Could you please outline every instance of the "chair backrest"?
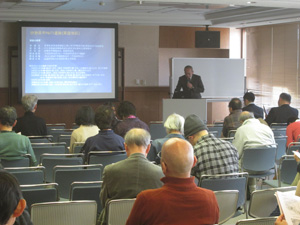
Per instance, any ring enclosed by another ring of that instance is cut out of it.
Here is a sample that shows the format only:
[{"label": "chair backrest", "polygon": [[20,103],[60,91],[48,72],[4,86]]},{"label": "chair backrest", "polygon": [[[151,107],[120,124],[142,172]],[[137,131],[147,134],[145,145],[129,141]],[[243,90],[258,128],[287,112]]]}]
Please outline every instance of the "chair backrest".
[{"label": "chair backrest", "polygon": [[251,195],[249,209],[249,215],[253,217],[267,217],[274,211],[278,204],[277,205],[277,200],[275,195],[274,195],[276,191],[280,191],[282,192],[296,190],[296,186],[291,186],[289,187],[273,188],[261,190],[257,190],[252,193]]},{"label": "chair backrest", "polygon": [[92,181],[90,182],[74,182],[71,184],[70,197],[69,201],[74,200],[96,200],[97,204],[97,211],[98,215],[102,210],[102,207],[99,196],[100,196],[101,187],[103,182],[101,181]]},{"label": "chair backrest", "polygon": [[215,136],[219,138],[221,137],[222,130],[223,128],[223,124],[219,125],[220,124],[216,125],[207,125],[208,130],[209,132],[213,131],[217,131],[217,134]]},{"label": "chair backrest", "polygon": [[275,129],[280,128],[286,128],[287,127],[287,123],[271,123],[270,127]]},{"label": "chair backrest", "polygon": [[41,155],[46,153],[53,154],[65,154],[66,152],[66,143],[64,142],[57,142],[55,143],[32,143],[32,147],[35,154],[36,158],[39,163],[41,163],[40,157]]},{"label": "chair backrest", "polygon": [[70,144],[71,134],[60,134],[58,138],[58,142],[65,142],[66,144],[66,146],[70,146]]},{"label": "chair backrest", "polygon": [[54,183],[49,183],[48,184],[44,184],[24,185],[20,185],[24,199],[25,199],[29,210],[30,211],[32,203],[33,204],[38,203],[49,202],[58,201],[58,189],[57,191],[58,184]]},{"label": "chair backrest", "polygon": [[124,199],[112,200],[108,202],[108,224],[111,225],[125,225],[130,213],[132,208],[135,201],[135,197],[134,199]]},{"label": "chair backrest", "polygon": [[286,136],[286,128],[272,128],[272,129],[274,136]]},{"label": "chair backrest", "polygon": [[43,135],[39,136],[28,136],[29,139],[31,143],[51,143],[53,138],[53,136],[51,135]]},{"label": "chair backrest", "polygon": [[72,183],[78,181],[100,181],[101,179],[101,173],[102,165],[100,164],[96,164],[94,165],[90,165],[68,166],[55,166],[53,169],[53,179],[55,183],[58,183],[59,196],[63,198],[67,198],[68,199],[70,195],[70,188]]},{"label": "chair backrest", "polygon": [[286,154],[286,146],[287,136],[276,136],[274,137],[276,144],[277,142],[277,148],[276,159],[276,163],[279,164],[279,161],[282,156]]},{"label": "chair backrest", "polygon": [[96,224],[97,205],[95,201],[69,201],[65,202],[57,202],[41,203],[33,204],[31,208],[31,219],[33,224],[44,225],[65,225],[69,224],[76,225],[81,225],[85,224],[88,225],[92,225]]},{"label": "chair backrest", "polygon": [[149,128],[152,141],[153,140],[161,138],[163,138],[167,135],[166,130],[164,127],[163,121],[150,121],[149,126]]},{"label": "chair backrest", "polygon": [[41,166],[37,166],[39,167],[12,167],[4,168],[8,171],[14,175],[17,179],[20,185],[36,184],[40,184],[44,183],[44,179],[45,175],[44,173],[45,167]]},{"label": "chair backrest", "polygon": [[228,137],[234,137],[237,130],[229,130],[228,133]]},{"label": "chair backrest", "polygon": [[199,186],[203,188],[209,189],[213,191],[232,190],[237,190],[239,191],[239,195],[237,205],[239,207],[246,204],[246,199],[248,174],[249,173],[234,173],[230,174],[208,175],[202,175],[200,179]]},{"label": "chair backrest", "polygon": [[65,129],[66,124],[64,123],[56,123],[54,124],[46,124],[47,130],[47,134],[50,134],[51,129]]},{"label": "chair backrest", "polygon": [[272,146],[260,145],[250,145],[252,146],[247,146],[243,151],[242,160],[241,158],[242,164],[242,169],[245,171],[257,172],[268,171],[273,168],[275,167],[275,163],[276,151],[277,147]]},{"label": "chair backrest", "polygon": [[73,153],[80,153],[82,148],[85,143],[86,142],[75,142],[73,145]]},{"label": "chair backrest", "polygon": [[283,155],[280,161],[278,177],[279,184],[278,182],[278,187],[281,187],[281,182],[288,184],[291,184],[293,181],[297,173],[297,163],[292,155]]},{"label": "chair backrest", "polygon": [[123,151],[92,151],[88,153],[88,164],[102,164],[103,166],[103,168],[107,165],[123,160],[127,158],[127,155],[125,150]]},{"label": "chair backrest", "polygon": [[14,156],[1,156],[0,154],[0,162],[4,168],[11,167],[28,167],[30,166],[31,156],[28,154],[24,154],[26,155]]},{"label": "chair backrest", "polygon": [[53,136],[53,142],[58,142],[59,140],[59,136],[62,135],[71,135],[74,130],[72,129],[50,129],[49,134]]},{"label": "chair backrest", "polygon": [[235,215],[237,209],[237,205],[239,193],[238,190],[227,190],[225,191],[216,191],[214,192],[219,206],[219,224],[223,224],[224,223],[228,220]]},{"label": "chair backrest", "polygon": [[286,154],[288,155],[292,155],[294,154],[293,151],[298,151],[296,150],[300,151],[300,142],[291,142],[288,146]]},{"label": "chair backrest", "polygon": [[248,219],[239,220],[236,224],[237,225],[274,225],[277,218],[275,217],[268,217],[264,218]]},{"label": "chair backrest", "polygon": [[225,137],[221,138],[222,140],[227,141],[231,143],[233,142],[234,138],[235,137],[228,137],[226,138]]},{"label": "chair backrest", "polygon": [[41,156],[41,165],[45,167],[45,181],[48,182],[53,182],[53,168],[58,165],[83,165],[83,154],[44,154],[42,155]]}]

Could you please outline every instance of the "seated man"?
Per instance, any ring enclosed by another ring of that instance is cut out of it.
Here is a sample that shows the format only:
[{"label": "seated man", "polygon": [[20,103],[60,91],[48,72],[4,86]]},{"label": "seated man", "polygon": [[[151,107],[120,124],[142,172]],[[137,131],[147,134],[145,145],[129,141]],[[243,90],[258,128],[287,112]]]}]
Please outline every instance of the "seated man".
[{"label": "seated man", "polygon": [[[258,119],[255,119],[253,113],[252,113],[245,111],[241,113],[239,120],[242,125],[238,128],[233,141],[233,145],[237,148],[239,155],[240,162],[241,164],[241,159],[243,155],[243,150],[251,145],[255,144],[262,145],[271,145],[275,144],[275,141],[273,132],[270,127],[266,125],[261,123]],[[255,178],[249,178],[248,180],[249,190],[251,194],[256,188],[256,182]]]},{"label": "seated man", "polygon": [[[3,170],[0,170],[0,197],[1,201],[0,208],[0,225],[6,225],[21,224],[19,223],[15,223],[17,217],[21,216],[26,206],[26,202],[22,197],[22,193],[20,189],[19,185],[15,177],[7,172]],[[33,223],[29,222],[25,224],[31,224]]]},{"label": "seated man", "polygon": [[128,131],[133,128],[141,128],[146,130],[149,131],[149,129],[148,125],[139,119],[136,115],[136,109],[134,105],[130,102],[128,101],[124,101],[120,103],[117,110],[117,114],[122,121],[117,124],[114,130],[116,134],[120,135],[120,136],[124,137],[127,132]]},{"label": "seated man", "polygon": [[30,136],[47,135],[47,131],[46,124],[44,119],[36,116],[35,115],[34,113],[36,112],[38,99],[36,96],[32,95],[25,95],[24,97],[23,95],[21,102],[25,112],[24,116],[17,119],[18,123],[17,124],[14,128],[14,131],[17,133],[21,132],[22,135]]},{"label": "seated man", "polygon": [[291,102],[291,95],[290,95],[286,93],[281,93],[278,102],[278,107],[271,108],[271,109],[267,116],[265,120],[268,124],[269,126],[273,123],[287,123],[289,118],[292,117],[298,117],[298,111],[297,109],[290,106]]},{"label": "seated man", "polygon": [[254,104],[255,96],[252,92],[246,92],[243,97],[245,107],[242,108],[242,112],[243,111],[253,112],[255,118],[264,118],[263,111],[264,110],[260,107]]},{"label": "seated man", "polygon": [[239,117],[242,111],[242,104],[239,98],[232,98],[228,106],[230,114],[224,119],[222,134],[221,136],[224,137],[228,137],[229,135],[229,131],[231,130],[235,130],[240,126]]},{"label": "seated man", "polygon": [[158,189],[142,191],[137,197],[128,219],[126,225],[167,224],[179,224],[198,225],[217,224],[219,219],[219,210],[217,201],[213,191],[198,187],[194,182],[194,177],[190,177],[191,168],[196,164],[196,159],[193,153],[193,148],[187,141],[177,138],[170,139],[163,145],[161,157],[161,162],[162,170],[166,177],[160,179],[164,182],[164,186]]},{"label": "seated man", "polygon": [[25,136],[17,134],[11,129],[16,125],[17,121],[17,114],[15,108],[8,106],[0,108],[0,156],[11,156],[4,159],[10,160],[14,160],[23,158],[22,155],[29,154],[31,155],[31,166],[37,165],[37,161],[30,142],[29,138]]},{"label": "seated man", "polygon": [[103,182],[101,190],[100,197],[103,209],[98,219],[97,224],[106,224],[106,207],[108,202],[114,199],[135,198],[142,190],[159,188],[163,185],[160,179],[164,176],[160,167],[148,161],[146,157],[150,149],[150,136],[149,132],[143,129],[135,128],[127,132],[125,136],[125,148],[128,158],[113,164],[106,166],[103,173]]},{"label": "seated man", "polygon": [[153,141],[152,142],[150,150],[147,156],[147,158],[151,161],[155,161],[156,164],[160,164],[160,158],[158,157],[158,153],[160,153],[163,145],[168,139],[176,137],[179,138],[184,139],[183,134],[184,119],[183,117],[175,113],[170,115],[167,119],[164,124],[167,134],[167,136],[163,138],[157,139]]},{"label": "seated man", "polygon": [[220,174],[237,173],[239,172],[238,163],[238,153],[235,147],[229,142],[216,137],[212,134],[208,133],[208,129],[203,122],[198,116],[194,115],[190,115],[185,119],[184,130],[185,138],[192,144],[194,149],[194,153],[197,159],[197,163],[192,169],[192,175],[200,179],[201,175],[211,175]]},{"label": "seated man", "polygon": [[83,152],[85,156],[85,161],[89,160],[88,159],[88,153],[91,151],[120,151],[125,149],[124,146],[124,139],[120,136],[114,133],[115,132],[111,129],[111,125],[114,117],[114,113],[111,107],[102,105],[97,108],[95,114],[95,122],[98,127],[100,130],[98,134],[94,136],[88,138],[82,148],[81,152]]}]

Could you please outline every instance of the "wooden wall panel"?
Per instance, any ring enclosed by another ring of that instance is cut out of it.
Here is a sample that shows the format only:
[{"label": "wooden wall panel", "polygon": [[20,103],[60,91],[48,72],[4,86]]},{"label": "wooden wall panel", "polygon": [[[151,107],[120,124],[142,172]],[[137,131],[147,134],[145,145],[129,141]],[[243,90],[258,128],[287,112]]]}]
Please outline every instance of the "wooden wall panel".
[{"label": "wooden wall panel", "polygon": [[[159,31],[159,48],[195,48],[195,31],[203,31],[206,29],[203,27],[176,27],[160,26]],[[229,49],[229,36],[230,30],[227,28],[209,28],[210,31],[220,31],[220,48],[227,49]]]}]

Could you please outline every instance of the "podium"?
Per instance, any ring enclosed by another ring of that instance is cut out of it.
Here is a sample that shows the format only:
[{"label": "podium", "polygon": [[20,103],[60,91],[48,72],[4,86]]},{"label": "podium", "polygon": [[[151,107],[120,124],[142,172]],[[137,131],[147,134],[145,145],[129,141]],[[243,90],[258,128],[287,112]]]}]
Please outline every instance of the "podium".
[{"label": "podium", "polygon": [[229,98],[219,99],[207,99],[203,98],[201,99],[163,99],[163,121],[165,121],[170,114],[176,113],[184,117],[184,118],[191,114],[194,114],[200,117],[204,121],[208,123],[212,123],[216,120],[223,120],[229,113],[228,108],[228,104],[230,100]]}]

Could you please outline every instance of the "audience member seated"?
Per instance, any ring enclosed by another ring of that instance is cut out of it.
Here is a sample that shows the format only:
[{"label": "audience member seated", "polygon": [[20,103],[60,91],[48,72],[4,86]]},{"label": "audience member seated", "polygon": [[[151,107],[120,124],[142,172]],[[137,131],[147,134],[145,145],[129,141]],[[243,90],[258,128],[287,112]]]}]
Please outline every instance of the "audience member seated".
[{"label": "audience member seated", "polygon": [[[9,173],[3,170],[0,170],[0,198],[1,202],[0,207],[0,225],[31,225],[30,217],[28,211],[24,211],[26,207],[26,201],[23,199],[19,184],[15,177]],[[23,215],[23,210],[26,215]]]},{"label": "audience member seated", "polygon": [[[273,132],[270,127],[266,125],[261,123],[258,119],[255,119],[253,113],[251,112],[245,111],[240,114],[239,120],[242,125],[238,128],[233,141],[233,145],[237,148],[239,155],[240,161],[243,155],[243,150],[250,146],[251,145],[255,144],[264,145],[271,145],[275,144],[275,141]],[[251,194],[256,188],[256,179],[254,178],[249,178],[248,180],[249,190]]]},{"label": "audience member seated", "polygon": [[95,118],[95,114],[93,110],[90,106],[82,106],[77,112],[75,118],[75,123],[80,126],[72,132],[70,143],[70,153],[74,153],[74,146],[73,146],[75,142],[85,142],[87,138],[97,135],[99,131],[99,129],[95,124],[94,120]]},{"label": "audience member seated", "polygon": [[161,166],[165,177],[161,179],[164,184],[163,187],[153,190],[146,190],[141,192],[137,197],[129,217],[127,221],[126,225],[167,224],[183,224],[196,225],[217,224],[219,219],[219,210],[217,201],[213,191],[197,187],[194,181],[194,177],[190,177],[191,168],[196,164],[197,160],[193,153],[193,148],[187,141],[177,138],[172,138],[165,142],[162,149],[161,160]]},{"label": "audience member seated", "polygon": [[291,96],[287,93],[281,93],[278,102],[278,107],[271,108],[271,109],[266,118],[266,122],[270,125],[273,123],[287,123],[289,118],[292,117],[298,117],[298,111],[297,109],[290,106],[291,102]]},{"label": "audience member seated", "polygon": [[242,111],[242,104],[239,98],[232,98],[228,105],[230,114],[226,117],[225,117],[223,125],[222,134],[221,136],[224,137],[228,137],[229,135],[229,131],[232,130],[236,130],[240,125],[239,121],[239,117]]},{"label": "audience member seated", "polygon": [[286,147],[288,147],[291,142],[296,142],[298,141],[298,137],[300,134],[300,120],[296,117],[290,117],[288,120],[288,125],[286,129],[286,133],[287,139]]},{"label": "audience member seated", "polygon": [[133,128],[141,128],[146,130],[149,131],[149,128],[147,124],[142,121],[137,117],[136,116],[136,109],[134,105],[130,102],[128,101],[125,101],[121,102],[117,110],[117,114],[122,121],[118,123],[114,131],[115,131],[115,133],[123,137],[124,137],[127,132],[128,131]]},{"label": "audience member seated", "polygon": [[199,117],[195,115],[190,115],[185,119],[184,130],[184,134],[186,139],[193,145],[194,149],[194,153],[197,158],[197,163],[192,169],[192,175],[200,179],[201,175],[209,175],[222,174],[235,173],[239,172],[238,161],[238,153],[235,147],[229,142],[216,137],[212,134],[208,133],[207,127]]},{"label": "audience member seated", "polygon": [[17,124],[14,128],[14,131],[17,133],[21,132],[22,135],[30,136],[47,135],[47,130],[45,120],[42,118],[35,116],[35,111],[36,113],[38,99],[36,96],[32,95],[25,95],[24,97],[23,95],[21,102],[25,112],[24,116],[17,119]]},{"label": "audience member seated", "polygon": [[168,139],[176,137],[179,138],[184,139],[183,134],[184,133],[183,129],[184,123],[184,119],[183,117],[175,113],[170,115],[167,119],[164,124],[167,134],[168,135],[163,138],[157,139],[153,141],[152,142],[150,150],[147,156],[147,157],[150,161],[154,161],[157,163],[155,164],[160,164],[160,158],[158,155],[161,151],[161,149],[163,145]]},{"label": "audience member seated", "polygon": [[263,111],[264,110],[260,107],[254,104],[255,99],[255,95],[251,92],[246,92],[243,97],[245,107],[242,108],[242,111],[246,111],[251,112],[253,113],[255,118],[264,118]]},{"label": "audience member seated", "polygon": [[16,125],[17,121],[17,115],[16,111],[14,107],[6,106],[1,108],[0,109],[0,155],[3,156],[16,156],[14,157],[10,157],[11,160],[13,160],[22,158],[21,155],[30,154],[31,156],[31,164],[32,166],[37,165],[37,161],[30,142],[29,138],[23,135],[16,134],[12,129]]},{"label": "audience member seated", "polygon": [[106,102],[103,104],[112,108],[110,109],[112,109],[114,113],[114,117],[112,123],[112,129],[115,130],[115,128],[120,121],[117,117],[116,114],[116,110],[115,106],[113,102]]},{"label": "audience member seated", "polygon": [[114,115],[113,110],[108,106],[107,106],[101,105],[103,106],[99,106],[96,110],[95,116],[95,120],[96,124],[100,130],[98,134],[87,139],[81,151],[82,152],[84,153],[85,157],[85,161],[87,161],[88,157],[88,153],[91,151],[119,151],[124,150],[124,139],[120,136],[114,133],[115,132],[111,129],[111,125]]},{"label": "audience member seated", "polygon": [[130,130],[125,136],[125,148],[128,158],[113,164],[109,165],[104,168],[103,178],[103,182],[101,190],[100,197],[103,209],[98,219],[97,224],[107,224],[105,215],[107,203],[111,200],[116,199],[134,198],[142,191],[148,189],[154,189],[162,186],[160,179],[164,176],[160,167],[148,161],[146,157],[150,149],[150,136],[149,132],[143,129],[136,128]]}]

